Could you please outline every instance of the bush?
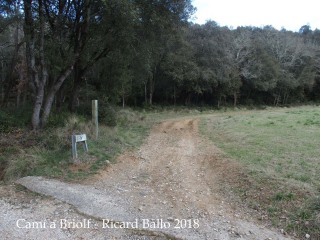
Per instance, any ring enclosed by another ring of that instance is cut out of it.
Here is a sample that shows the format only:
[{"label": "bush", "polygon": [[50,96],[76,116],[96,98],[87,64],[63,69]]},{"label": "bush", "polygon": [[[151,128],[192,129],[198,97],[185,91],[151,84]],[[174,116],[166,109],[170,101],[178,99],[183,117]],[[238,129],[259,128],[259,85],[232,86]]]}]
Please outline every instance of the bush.
[{"label": "bush", "polygon": [[106,125],[111,127],[115,127],[117,124],[117,120],[115,108],[108,104],[106,105],[101,105],[101,108],[100,106],[98,115],[99,119],[99,122]]},{"label": "bush", "polygon": [[48,120],[46,127],[51,128],[64,127],[68,118],[70,115],[70,113],[66,112],[62,112],[58,113],[52,112]]},{"label": "bush", "polygon": [[0,133],[6,133],[10,132],[16,128],[22,128],[30,124],[31,109],[27,107],[23,108],[13,108],[9,109],[9,108],[0,110]]},{"label": "bush", "polygon": [[144,118],[145,117],[129,109],[120,109],[116,114],[116,119],[118,124],[122,125],[126,125],[132,123],[138,122],[143,120]]},{"label": "bush", "polygon": [[91,102],[88,102],[81,104],[77,110],[76,112],[78,116],[79,115],[86,117],[84,118],[90,119],[92,115],[92,107]]},{"label": "bush", "polygon": [[13,120],[14,120],[12,116],[11,116],[7,113],[1,110],[0,111],[0,133],[6,133],[11,131],[12,129],[12,124]]}]

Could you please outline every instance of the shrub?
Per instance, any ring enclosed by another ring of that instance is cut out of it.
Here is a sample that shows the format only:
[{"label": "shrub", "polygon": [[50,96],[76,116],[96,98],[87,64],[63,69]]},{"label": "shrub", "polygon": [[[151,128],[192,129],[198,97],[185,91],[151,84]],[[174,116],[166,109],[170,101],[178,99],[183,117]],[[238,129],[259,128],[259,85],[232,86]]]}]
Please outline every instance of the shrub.
[{"label": "shrub", "polygon": [[115,108],[110,105],[109,104],[105,105],[102,104],[99,108],[99,114],[98,112],[99,122],[101,123],[111,127],[115,127],[117,125],[117,121]]}]

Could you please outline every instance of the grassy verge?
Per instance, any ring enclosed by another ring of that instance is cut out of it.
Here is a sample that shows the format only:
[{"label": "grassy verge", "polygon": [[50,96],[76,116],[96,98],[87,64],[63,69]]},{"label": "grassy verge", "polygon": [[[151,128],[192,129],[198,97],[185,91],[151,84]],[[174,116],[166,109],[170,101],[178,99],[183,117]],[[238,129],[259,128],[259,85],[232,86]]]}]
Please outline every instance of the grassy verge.
[{"label": "grassy verge", "polygon": [[[84,108],[80,111],[80,115],[71,115],[67,112],[52,113],[48,125],[45,129],[39,132],[32,132],[26,127],[29,123],[29,118],[31,109],[23,109],[17,112],[14,109],[0,110],[0,180],[8,181],[29,175],[53,177],[68,180],[74,180],[81,179],[96,172],[105,166],[116,161],[116,156],[124,151],[130,150],[140,146],[147,135],[151,127],[156,123],[165,119],[198,114],[203,110],[191,109],[182,107],[174,108],[164,108],[157,105],[151,109],[136,109],[135,111],[128,109],[123,109],[106,105],[101,105],[99,112],[99,129],[100,135],[97,141],[94,137],[94,127],[86,114],[90,113],[90,107]],[[77,134],[87,133],[89,153],[84,153],[82,147],[78,146],[79,163],[74,165],[71,154],[71,134]]]},{"label": "grassy verge", "polygon": [[[55,116],[51,121],[46,129],[36,133],[19,126],[10,128],[10,131],[5,131],[1,132],[0,150],[0,180],[10,181],[27,175],[44,176],[58,178],[66,180],[75,180],[80,179],[96,172],[103,167],[116,161],[116,156],[122,152],[128,150],[138,147],[147,135],[150,128],[154,124],[154,119],[150,118],[144,113],[134,112],[130,110],[122,110],[118,109],[114,115],[112,120],[114,126],[110,127],[103,123],[104,119],[101,120],[99,128],[100,134],[99,139],[96,141],[93,135],[94,131],[94,127],[91,122],[80,116],[62,114],[63,118]],[[87,134],[89,152],[85,153],[80,145],[78,146],[79,164],[74,164],[71,155],[71,137],[72,133],[78,134],[83,133]],[[58,120],[60,124],[56,124]],[[105,120],[110,122],[110,119]]]},{"label": "grassy verge", "polygon": [[201,132],[208,137],[230,157],[245,166],[246,172],[246,179],[239,179],[236,184],[236,193],[253,208],[265,212],[266,216],[275,225],[282,228],[291,233],[301,236],[308,234],[314,239],[320,239],[320,129],[320,107],[300,107],[298,108],[270,109],[258,111],[233,111],[204,116],[200,128]]}]

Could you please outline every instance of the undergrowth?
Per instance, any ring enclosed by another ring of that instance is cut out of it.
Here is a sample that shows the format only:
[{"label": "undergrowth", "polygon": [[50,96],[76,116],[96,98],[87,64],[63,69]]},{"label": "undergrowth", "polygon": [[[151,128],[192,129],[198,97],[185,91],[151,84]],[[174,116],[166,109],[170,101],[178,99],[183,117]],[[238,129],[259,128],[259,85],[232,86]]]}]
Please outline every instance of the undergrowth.
[{"label": "undergrowth", "polygon": [[[17,123],[12,124],[11,119],[17,118],[12,114],[1,112],[1,125],[4,130],[0,132],[1,136],[0,147],[0,180],[8,181],[16,179],[27,175],[44,176],[69,180],[75,180],[80,179],[96,172],[108,164],[115,162],[116,156],[123,151],[138,147],[146,136],[151,125],[151,121],[147,121],[145,114],[136,112],[129,109],[120,109],[109,107],[110,111],[108,113],[113,113],[114,122],[110,124],[110,116],[106,117],[101,117],[99,124],[99,136],[96,140],[94,135],[95,127],[87,116],[83,115],[74,115],[64,112],[57,114],[52,114],[45,129],[37,132],[31,131],[22,121]],[[86,154],[78,142],[78,156],[77,163],[72,159],[71,144],[71,138],[72,134],[86,134],[88,139],[88,145],[89,150]]]}]

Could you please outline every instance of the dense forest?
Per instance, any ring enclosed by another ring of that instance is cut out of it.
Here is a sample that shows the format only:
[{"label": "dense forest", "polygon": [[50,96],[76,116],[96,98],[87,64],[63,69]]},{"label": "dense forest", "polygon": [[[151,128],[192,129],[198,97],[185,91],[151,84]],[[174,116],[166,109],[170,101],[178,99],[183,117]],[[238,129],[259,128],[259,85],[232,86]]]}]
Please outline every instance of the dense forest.
[{"label": "dense forest", "polygon": [[127,106],[149,106],[154,104],[169,105],[202,105],[220,107],[225,105],[252,104],[281,105],[320,100],[320,29],[312,30],[309,25],[302,26],[299,32],[277,30],[271,26],[259,27],[239,27],[235,29],[219,26],[214,20],[202,25],[192,23],[192,16],[196,10],[189,0],[40,0],[1,0],[0,15],[0,101],[1,107],[18,108],[32,105],[32,129],[38,129],[45,125],[52,111],[65,110],[76,113],[93,99],[98,99],[103,102]]}]

